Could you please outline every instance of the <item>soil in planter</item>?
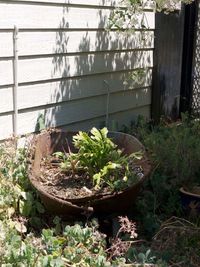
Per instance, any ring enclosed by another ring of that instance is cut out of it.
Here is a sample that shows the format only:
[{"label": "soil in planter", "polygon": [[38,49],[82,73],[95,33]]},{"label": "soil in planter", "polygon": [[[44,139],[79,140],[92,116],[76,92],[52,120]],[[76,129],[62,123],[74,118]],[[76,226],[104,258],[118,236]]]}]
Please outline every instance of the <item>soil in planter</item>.
[{"label": "soil in planter", "polygon": [[[81,171],[74,175],[71,171],[63,171],[60,167],[60,163],[57,158],[52,157],[54,156],[49,156],[49,157],[42,159],[41,165],[41,169],[40,182],[44,190],[50,194],[54,196],[65,200],[81,198],[88,197],[92,195],[102,194],[103,195],[110,194],[111,192],[110,188],[107,185],[98,190],[95,190],[92,181],[87,172]],[[131,162],[129,168],[131,168],[133,172],[137,175],[136,178],[136,182],[143,177],[143,169],[139,166],[141,165]],[[123,170],[119,170],[119,177],[123,178]]]}]

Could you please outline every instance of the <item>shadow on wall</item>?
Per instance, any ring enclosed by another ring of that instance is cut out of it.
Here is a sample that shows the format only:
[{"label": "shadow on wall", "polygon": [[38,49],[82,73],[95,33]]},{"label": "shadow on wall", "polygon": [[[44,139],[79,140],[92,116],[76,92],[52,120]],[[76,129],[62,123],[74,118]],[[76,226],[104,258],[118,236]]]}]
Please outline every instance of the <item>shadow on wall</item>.
[{"label": "shadow on wall", "polygon": [[[124,44],[127,48],[132,40],[128,36],[120,40],[120,38],[113,38],[114,32],[109,32],[104,30],[107,18],[102,12],[102,10],[97,11],[99,20],[98,31],[92,29],[76,31],[71,30],[68,20],[69,8],[63,7],[63,16],[56,35],[54,54],[52,61],[52,78],[58,78],[53,84],[56,88],[51,97],[51,102],[56,104],[45,110],[44,117],[46,127],[52,127],[69,125],[68,129],[74,129],[74,124],[81,128],[85,125],[88,129],[94,126],[95,117],[97,123],[95,126],[100,127],[105,124],[106,116],[108,111],[112,112],[117,110],[116,104],[112,100],[112,95],[111,95],[108,108],[108,89],[111,93],[117,90],[129,90],[130,83],[125,85],[123,82],[129,70],[133,69],[135,65],[138,61],[143,65],[147,63],[142,55],[142,52],[135,53],[122,51]],[[40,122],[37,126],[37,131],[40,127]],[[118,71],[112,73],[112,69]]]}]

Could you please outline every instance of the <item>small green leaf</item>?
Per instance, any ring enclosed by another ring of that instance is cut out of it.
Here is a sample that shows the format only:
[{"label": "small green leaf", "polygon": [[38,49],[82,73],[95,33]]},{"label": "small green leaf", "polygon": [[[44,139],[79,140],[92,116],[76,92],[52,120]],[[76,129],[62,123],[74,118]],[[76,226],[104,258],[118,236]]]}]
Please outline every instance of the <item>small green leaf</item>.
[{"label": "small green leaf", "polygon": [[36,201],[35,206],[36,204],[36,208],[39,213],[45,213],[45,208],[44,207],[40,202]]},{"label": "small green leaf", "polygon": [[23,192],[22,190],[21,195],[22,196],[24,200],[31,201],[33,201],[34,197],[33,199],[33,194],[30,192]]},{"label": "small green leaf", "polygon": [[53,155],[59,158],[64,159],[65,158],[65,154],[62,152],[58,151],[58,152],[53,153]]},{"label": "small green leaf", "polygon": [[101,181],[101,173],[99,173],[101,172],[97,173],[93,175],[93,179],[95,182],[95,188],[98,189]]},{"label": "small green leaf", "polygon": [[61,218],[57,216],[55,216],[53,220],[54,225],[55,224],[59,224],[61,222]]},{"label": "small green leaf", "polygon": [[23,200],[19,200],[19,211],[21,215],[25,216],[25,217],[30,215],[31,214],[32,206],[32,202],[30,202]]},{"label": "small green leaf", "polygon": [[136,152],[132,153],[129,157],[131,157],[137,159],[137,160],[141,160],[143,156],[143,152],[141,151]]}]

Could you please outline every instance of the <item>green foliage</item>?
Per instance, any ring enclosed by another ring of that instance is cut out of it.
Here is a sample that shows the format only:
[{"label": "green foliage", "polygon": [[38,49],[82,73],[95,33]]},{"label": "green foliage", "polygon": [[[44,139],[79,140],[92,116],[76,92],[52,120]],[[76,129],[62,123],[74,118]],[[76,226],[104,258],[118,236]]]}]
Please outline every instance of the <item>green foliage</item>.
[{"label": "green foliage", "polygon": [[127,77],[124,81],[123,84],[124,86],[128,86],[128,89],[132,89],[136,87],[141,86],[144,84],[146,77],[146,69],[144,68],[142,69],[137,69],[129,73]]},{"label": "green foliage", "polygon": [[[27,171],[27,159],[28,157],[26,149],[16,149],[16,144],[12,142],[1,145],[0,164],[0,220],[12,228],[14,227],[15,231],[22,233],[27,232],[29,227],[32,226],[37,229],[41,227],[43,223],[39,216],[45,212],[44,208],[37,195],[30,185],[28,178]],[[21,216],[25,218],[20,223],[17,218]]]},{"label": "green foliage", "polygon": [[[15,144],[11,151],[6,147],[0,147],[0,266],[5,267],[91,267],[105,267],[118,266],[122,267],[126,261],[124,257],[125,250],[123,248],[123,254],[120,253],[120,257],[112,257],[106,247],[105,235],[97,231],[98,225],[97,221],[93,220],[90,224],[84,225],[76,223],[75,225],[70,226],[63,222],[59,217],[55,217],[52,221],[53,226],[46,228],[42,228],[44,226],[41,214],[45,212],[43,205],[40,202],[36,194],[31,188],[27,178],[28,167],[27,162],[28,155],[26,149],[15,150]],[[133,225],[126,219],[127,225],[121,226],[123,231],[131,232],[128,225]],[[119,247],[115,243],[115,248],[121,251]],[[38,227],[31,228],[30,224]],[[38,231],[33,233],[33,229]],[[120,244],[124,243],[120,240]]]},{"label": "green foliage", "polygon": [[163,125],[159,126],[150,134],[146,137],[145,142],[154,161],[162,171],[164,173],[168,176],[175,177],[174,182],[178,186],[182,185],[189,186],[194,185],[194,183],[199,184],[200,170],[199,166],[200,152],[200,144],[199,140],[200,136],[200,121],[188,120],[187,116],[179,123],[169,125],[171,126]]},{"label": "green foliage", "polygon": [[1,147],[0,166],[0,218],[4,218],[5,214],[9,216],[9,213],[14,213],[19,214],[26,217],[33,217],[45,212],[44,208],[39,200],[35,191],[31,187],[28,179],[27,170],[27,151],[25,148],[16,150],[13,145],[11,147],[12,151],[7,151],[5,147]]},{"label": "green foliage", "polygon": [[40,113],[38,116],[35,128],[36,133],[38,131],[44,130],[46,128],[45,123],[45,118],[44,114]]},{"label": "green foliage", "polygon": [[139,139],[143,144],[150,133],[151,134],[154,129],[154,127],[151,122],[152,121],[148,121],[144,116],[140,115],[138,115],[136,119],[136,120],[131,121],[130,125],[123,125],[121,130],[123,131],[121,132],[129,133],[127,134],[133,135]]},{"label": "green foliage", "polygon": [[[141,152],[135,153],[128,156],[122,155],[122,151],[113,143],[111,139],[107,137],[108,131],[106,128],[99,130],[92,128],[90,135],[85,132],[80,132],[73,137],[74,146],[78,149],[78,153],[73,153],[69,151],[69,153],[56,152],[55,154],[62,160],[61,167],[64,170],[71,170],[74,174],[80,170],[85,170],[93,180],[93,184],[97,190],[106,184],[108,186],[113,190],[118,190],[124,188],[133,183],[137,181],[137,176],[131,171],[129,167],[130,161],[133,161],[135,159],[140,159],[142,156]],[[120,175],[122,175],[122,180],[120,176]]]},{"label": "green foliage", "polygon": [[[185,127],[191,131],[193,130],[187,124],[195,124],[197,128],[196,122],[189,121],[187,116],[183,118],[183,125],[179,128],[172,128],[174,127],[178,127],[182,124],[179,121],[179,126],[168,124],[164,121],[159,125],[155,126],[150,122],[146,121],[143,117],[139,116],[137,121],[133,122],[130,126],[123,129],[130,134],[133,134],[145,144],[149,157],[153,159],[153,170],[150,178],[145,183],[144,190],[137,200],[136,205],[136,220],[142,223],[140,230],[148,239],[152,238],[158,230],[162,221],[173,215],[179,216],[183,216],[183,213],[181,205],[179,189],[180,185],[180,177],[175,176],[172,172],[172,166],[179,158],[180,165],[183,164],[179,154],[176,150],[177,145],[176,140],[171,133],[173,131],[179,131],[183,134]],[[173,144],[169,145],[168,139],[166,139],[166,132]],[[178,158],[175,157],[175,153],[177,153]],[[190,135],[189,139],[193,137]],[[192,148],[190,152],[192,155]],[[175,159],[171,160],[173,156]],[[168,164],[169,161],[173,163]],[[159,158],[161,155],[162,159]],[[156,154],[155,152],[156,147]]]},{"label": "green foliage", "polygon": [[[196,259],[197,265],[190,266],[199,266],[199,256],[199,228],[189,222],[185,225],[186,220],[182,220],[180,225],[176,225],[167,223],[159,232],[158,230],[162,222],[173,215],[181,215],[178,187],[180,182],[189,176],[184,174],[181,179],[174,170],[179,165],[167,158],[178,156],[187,163],[187,159],[193,157],[195,161],[198,154],[199,121],[188,121],[188,117],[184,117],[182,122],[177,125],[169,125],[163,124],[157,127],[153,127],[140,118],[128,131],[139,136],[146,145],[153,157],[156,167],[153,172],[137,202],[136,212],[133,219],[137,221],[137,228],[142,236],[149,239],[157,232],[157,237],[161,235],[159,248],[164,246],[164,251],[157,251],[148,241],[143,248],[136,239],[137,245],[128,237],[130,222],[125,218],[121,219],[127,223],[120,226],[120,231],[126,229],[124,237],[117,235],[111,243],[110,251],[106,246],[105,236],[97,230],[98,226],[96,221],[86,225],[77,224],[70,226],[63,222],[58,216],[51,221],[51,227],[45,226],[41,216],[45,211],[35,192],[31,188],[27,178],[27,159],[28,155],[26,149],[15,150],[11,151],[9,146],[0,146],[0,267],[52,267],[97,267],[126,266],[124,262],[142,264],[154,264],[158,267],[167,267],[171,262],[184,264],[188,266]],[[102,167],[97,173],[101,172],[104,180],[104,172],[113,172],[113,168],[106,170]],[[198,183],[198,171],[196,171],[194,181]],[[72,158],[77,164],[76,168],[81,168],[76,158]],[[59,154],[64,160],[69,155]],[[178,148],[184,148],[182,153],[178,153]],[[164,146],[158,146],[157,142],[163,142]],[[126,242],[133,242],[130,246],[125,246]],[[182,147],[178,138],[182,138]],[[171,236],[173,243],[168,242]],[[34,233],[33,229],[41,230]],[[178,164],[184,164],[179,159]],[[122,169],[116,168],[117,173]],[[37,228],[30,228],[32,224]],[[126,255],[126,248],[130,249]],[[186,149],[190,151],[187,156]],[[163,152],[158,152],[159,147]],[[130,228],[135,231],[135,226]],[[163,234],[166,229],[168,233]]]},{"label": "green foliage", "polygon": [[[168,266],[172,263],[183,266],[199,266],[199,247],[197,244],[199,240],[198,234],[199,228],[194,224],[184,219],[179,219],[180,223],[176,225],[175,221],[170,225],[168,219],[173,216],[186,217],[182,210],[180,198],[179,187],[183,182],[190,186],[195,184],[199,184],[199,169],[200,148],[199,143],[200,125],[200,121],[191,120],[187,114],[182,114],[182,120],[175,123],[169,121],[163,120],[160,125],[156,126],[146,122],[141,117],[129,127],[125,128],[125,132],[134,133],[144,143],[154,164],[154,169],[150,178],[146,183],[143,191],[137,200],[134,219],[138,222],[138,230],[141,235],[151,242],[151,251],[159,260],[156,261],[156,266]],[[136,256],[142,261],[145,256],[148,247],[140,252],[141,246],[135,247],[130,251],[132,261]]]},{"label": "green foliage", "polygon": [[[107,260],[107,255],[105,251],[105,237],[97,231],[98,224],[94,223],[90,226],[83,226],[76,224],[73,226],[67,226],[63,228],[60,218],[55,217],[53,221],[55,228],[41,229],[41,236],[38,231],[36,235],[30,232],[29,222],[35,223],[35,226],[42,226],[39,215],[45,212],[43,205],[40,202],[35,193],[31,188],[27,178],[27,160],[28,154],[24,149],[16,150],[14,144],[10,151],[7,146],[1,146],[0,151],[0,266],[7,267],[59,267],[63,266],[86,267],[92,266],[97,267],[112,266]],[[11,148],[12,144],[8,146]]]},{"label": "green foliage", "polygon": [[56,235],[55,228],[49,229],[43,229],[42,232],[41,237],[37,237],[32,234],[27,235],[24,239],[13,226],[3,223],[2,222],[0,229],[0,241],[1,245],[0,256],[0,266],[12,266],[19,267],[23,266],[50,267],[72,266],[77,267],[88,267],[92,266],[97,267],[101,267],[112,266],[107,260],[107,256],[105,252],[105,241],[103,236],[99,233],[94,225],[84,227],[78,224],[71,226],[66,226],[60,235]]},{"label": "green foliage", "polygon": [[151,250],[149,249],[145,250],[147,249],[145,247],[141,247],[140,250],[142,250],[138,253],[137,249],[133,247],[131,247],[128,252],[128,257],[131,262],[137,262],[141,264],[148,264],[155,263],[155,256],[153,256]]},{"label": "green foliage", "polygon": [[175,186],[174,178],[162,174],[162,171],[156,170],[155,171],[148,181],[147,181],[145,185],[145,189],[142,194],[138,198],[136,205],[136,209],[137,211],[135,219],[142,222],[141,231],[145,235],[147,239],[152,240],[151,239],[156,233],[159,229],[161,222],[167,219],[173,215],[178,216],[183,216],[183,213],[180,199],[179,188]]},{"label": "green foliage", "polygon": [[153,10],[155,12],[159,12],[164,11],[165,14],[172,12],[181,7],[181,3],[185,4],[189,4],[193,2],[193,0],[183,0],[179,1],[175,0],[167,1],[169,0],[123,0],[119,2],[119,3],[111,14],[109,21],[109,28],[114,28],[119,30],[120,31],[125,30],[126,32],[133,33],[137,28],[144,29],[149,28],[148,21],[148,20],[145,13],[145,9],[149,8]]}]

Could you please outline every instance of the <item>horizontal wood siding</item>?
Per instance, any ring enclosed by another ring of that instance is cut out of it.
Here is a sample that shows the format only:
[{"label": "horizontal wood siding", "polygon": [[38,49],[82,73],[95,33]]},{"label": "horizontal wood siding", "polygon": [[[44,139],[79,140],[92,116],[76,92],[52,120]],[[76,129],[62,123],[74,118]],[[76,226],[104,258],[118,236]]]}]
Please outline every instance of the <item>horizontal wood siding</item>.
[{"label": "horizontal wood siding", "polygon": [[[144,74],[144,80],[139,84],[129,79],[131,72],[119,72],[103,74],[72,79],[68,79],[61,81],[50,82],[19,86],[18,93],[18,106],[19,110],[24,109],[34,108],[51,104],[53,104],[95,96],[103,95],[107,94],[108,89],[106,83],[108,83],[110,92],[113,93],[123,91],[121,92],[125,93],[130,90],[134,90],[138,88],[143,88],[148,87],[151,83],[151,77],[152,71],[151,69],[147,69]],[[0,89],[0,99],[3,99],[0,106],[0,113],[12,112],[13,108],[13,99],[12,94],[13,86],[5,88]],[[29,97],[31,92],[31,98]]]},{"label": "horizontal wood siding", "polygon": [[105,6],[110,8],[111,7],[115,6],[119,1],[111,0],[87,0],[87,2],[84,0],[0,0],[0,2],[5,3],[21,3],[32,4],[47,5],[63,5],[61,6],[67,5],[67,6],[71,4],[74,5],[80,5],[96,6]]},{"label": "horizontal wood siding", "polygon": [[[119,0],[86,0],[88,1],[82,0],[0,0],[1,3],[23,3],[32,5],[32,4],[49,5],[60,5],[64,6],[75,5],[79,5],[88,6],[92,8],[95,6],[100,6],[106,8],[111,8],[117,5],[123,6],[123,3]],[[150,1],[148,1],[144,4],[148,7],[150,7],[152,6],[152,2]]]},{"label": "horizontal wood siding", "polygon": [[[85,8],[77,6],[73,7],[51,5],[35,5],[19,4],[15,2],[11,4],[6,4],[2,3],[0,11],[0,29],[7,28],[11,28],[17,24],[18,28],[35,29],[53,29],[58,28],[75,29],[93,29],[104,28],[108,26],[108,18],[112,10],[99,7],[100,8]],[[154,20],[152,20],[152,12],[146,11],[146,17],[145,26],[154,27]],[[143,16],[138,15],[138,26],[143,17]]]},{"label": "horizontal wood siding", "polygon": [[[114,113],[110,114],[109,127],[112,130],[116,130],[123,129],[123,126],[130,126],[132,121],[133,122],[136,120],[139,115],[143,116],[147,118],[150,116],[150,105],[146,105],[148,106],[139,107],[136,109],[132,109]],[[98,117],[80,122],[76,123],[69,124],[61,127],[65,129],[73,131],[86,130],[91,129],[93,126],[98,127],[105,124],[105,116],[100,116],[102,117]]]},{"label": "horizontal wood siding", "polygon": [[[79,129],[87,129],[95,125],[99,127],[101,123],[105,121],[108,89],[110,91],[109,112],[109,118],[110,128],[113,120],[118,126],[128,123],[139,114],[149,117],[151,101],[151,81],[153,62],[154,32],[154,16],[150,9],[146,11],[146,15],[149,29],[139,29],[132,35],[119,34],[117,30],[107,31],[108,18],[117,1],[99,0],[90,0],[86,2],[82,0],[70,0],[32,1],[28,0],[20,1],[0,1],[0,127],[0,140],[9,137],[13,131],[13,85],[14,81],[13,68],[13,29],[15,24],[19,29],[18,42],[19,61],[18,66],[18,107],[19,111],[18,122],[18,133],[22,134],[35,131],[39,115],[43,116],[46,126],[61,126],[68,129]],[[143,70],[141,81],[134,81],[135,74]]]},{"label": "horizontal wood siding", "polygon": [[[19,83],[31,82],[47,80],[52,79],[67,78],[77,76],[81,76],[105,72],[129,70],[138,68],[147,67],[152,67],[152,51],[134,51],[132,52],[113,52],[107,53],[79,55],[71,56],[67,56],[61,55],[53,57],[32,59],[24,59],[19,61]],[[0,85],[11,84],[13,83],[13,75],[12,71],[13,67],[13,63],[12,60],[8,60],[4,61],[0,61]]]},{"label": "horizontal wood siding", "polygon": [[[80,53],[78,54],[89,52],[104,51],[131,50],[145,48],[149,49],[153,48],[153,31],[147,32],[138,31],[134,35],[130,36],[122,35],[118,33],[114,32],[100,31],[94,30],[96,31],[67,31],[59,32],[61,31],[39,32],[20,32],[20,37],[18,41],[19,56],[29,56],[52,55],[63,53],[67,53],[69,54],[76,53]],[[0,52],[0,58],[13,56],[13,39],[12,33],[1,33]],[[145,42],[142,41],[145,39]]]}]

